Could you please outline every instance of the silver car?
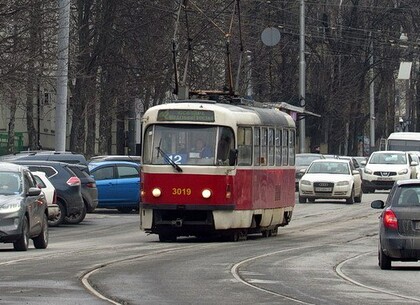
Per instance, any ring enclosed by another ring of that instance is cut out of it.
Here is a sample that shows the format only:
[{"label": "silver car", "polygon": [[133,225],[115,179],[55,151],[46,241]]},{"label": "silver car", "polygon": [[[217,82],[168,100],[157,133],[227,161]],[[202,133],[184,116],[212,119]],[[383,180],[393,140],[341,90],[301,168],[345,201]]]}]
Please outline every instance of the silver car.
[{"label": "silver car", "polygon": [[22,251],[27,251],[29,244],[29,239],[33,240],[35,248],[39,249],[43,249],[47,248],[48,242],[48,216],[47,203],[44,195],[36,185],[35,179],[31,173],[26,167],[4,162],[0,162],[0,242],[7,243],[13,243],[15,250]]}]

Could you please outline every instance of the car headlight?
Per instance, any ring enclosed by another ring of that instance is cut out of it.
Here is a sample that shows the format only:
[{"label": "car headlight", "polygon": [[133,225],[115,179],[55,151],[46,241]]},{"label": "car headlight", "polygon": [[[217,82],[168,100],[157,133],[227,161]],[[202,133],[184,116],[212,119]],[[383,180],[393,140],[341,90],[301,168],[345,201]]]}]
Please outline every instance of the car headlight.
[{"label": "car headlight", "polygon": [[0,207],[0,213],[10,213],[18,211],[21,207],[20,203],[7,203],[1,206]]},{"label": "car headlight", "polygon": [[397,173],[400,175],[403,175],[408,173],[408,169],[406,168],[401,170]]},{"label": "car headlight", "polygon": [[372,174],[373,172],[373,171],[365,167],[364,169],[364,173],[368,174]]},{"label": "car headlight", "polygon": [[300,183],[304,185],[309,185],[310,187],[311,183],[311,182],[307,180],[301,180]]},{"label": "car headlight", "polygon": [[347,181],[339,181],[338,183],[337,181],[337,186],[345,186],[349,185],[349,182]]}]

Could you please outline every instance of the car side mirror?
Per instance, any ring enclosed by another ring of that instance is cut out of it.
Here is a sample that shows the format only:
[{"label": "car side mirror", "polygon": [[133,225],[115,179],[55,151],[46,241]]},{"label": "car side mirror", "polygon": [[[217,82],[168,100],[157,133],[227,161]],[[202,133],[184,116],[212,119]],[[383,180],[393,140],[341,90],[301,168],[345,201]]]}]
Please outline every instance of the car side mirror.
[{"label": "car side mirror", "polygon": [[417,166],[418,164],[418,162],[414,161],[412,161],[411,164],[411,166]]},{"label": "car side mirror", "polygon": [[385,203],[381,200],[373,200],[375,201],[371,202],[371,207],[375,209],[383,209],[385,205]]},{"label": "car side mirror", "polygon": [[364,160],[359,163],[362,165],[366,165],[367,163],[368,162]]},{"label": "car side mirror", "polygon": [[352,170],[352,173],[353,175],[360,174],[359,170]]},{"label": "car side mirror", "polygon": [[41,189],[37,187],[33,187],[29,188],[29,189],[27,193],[27,196],[36,196],[40,195],[41,191]]}]

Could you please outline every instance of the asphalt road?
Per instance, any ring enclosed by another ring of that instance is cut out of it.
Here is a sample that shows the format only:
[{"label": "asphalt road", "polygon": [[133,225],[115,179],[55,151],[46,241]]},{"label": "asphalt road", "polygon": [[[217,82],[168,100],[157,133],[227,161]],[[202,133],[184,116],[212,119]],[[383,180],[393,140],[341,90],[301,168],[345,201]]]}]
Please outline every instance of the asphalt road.
[{"label": "asphalt road", "polygon": [[201,241],[194,238],[180,238],[176,243],[159,243],[157,235],[147,235],[139,230],[139,219],[137,214],[125,214],[104,210],[89,214],[82,224],[50,228],[50,244],[46,250],[35,250],[32,245],[28,252],[14,252],[12,244],[0,244],[0,304],[84,304],[312,304],[420,304],[420,263],[393,263],[393,270],[381,271],[377,264],[377,236],[379,211],[370,208],[370,201],[386,197],[386,193],[365,194],[362,203],[348,205],[341,201],[319,201],[315,203],[297,204],[291,224],[279,229],[277,237],[264,238],[260,235],[249,236],[248,240],[236,243],[215,241]]}]

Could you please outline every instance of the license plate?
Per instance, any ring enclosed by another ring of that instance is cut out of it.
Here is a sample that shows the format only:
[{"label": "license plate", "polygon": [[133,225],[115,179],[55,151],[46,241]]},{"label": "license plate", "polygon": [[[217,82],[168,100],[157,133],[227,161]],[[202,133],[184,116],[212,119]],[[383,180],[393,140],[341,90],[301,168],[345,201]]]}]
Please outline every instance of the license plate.
[{"label": "license plate", "polygon": [[332,188],[330,187],[319,187],[315,188],[315,191],[318,192],[331,192],[332,190]]},{"label": "license plate", "polygon": [[382,177],[377,179],[380,181],[390,181],[393,179],[389,177]]}]

